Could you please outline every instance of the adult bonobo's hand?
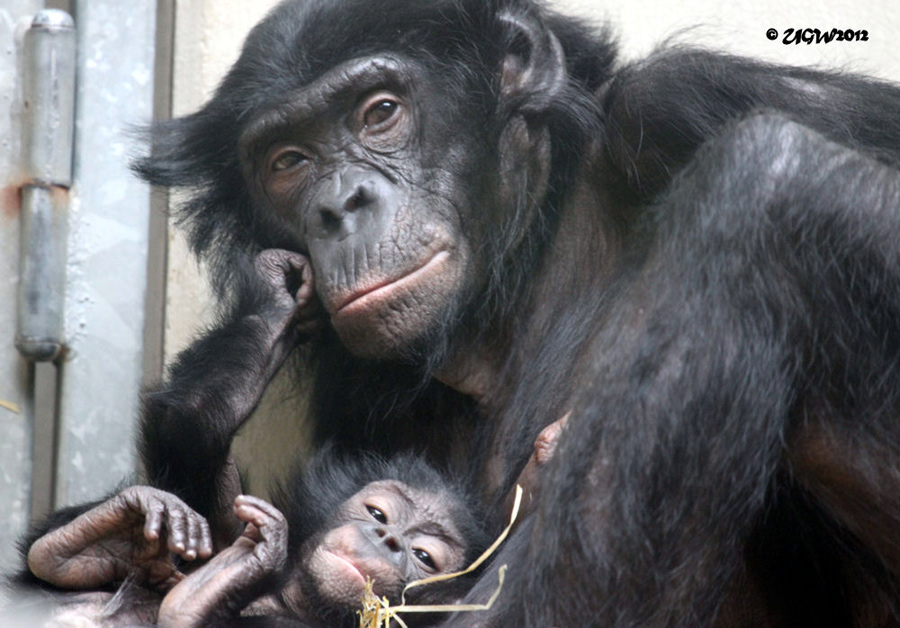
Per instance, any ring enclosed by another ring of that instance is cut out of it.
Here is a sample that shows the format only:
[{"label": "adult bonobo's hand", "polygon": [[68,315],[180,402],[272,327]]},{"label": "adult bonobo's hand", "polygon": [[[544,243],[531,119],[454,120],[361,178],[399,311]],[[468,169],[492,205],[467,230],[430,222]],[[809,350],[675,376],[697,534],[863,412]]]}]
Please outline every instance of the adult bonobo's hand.
[{"label": "adult bonobo's hand", "polygon": [[28,565],[33,574],[46,582],[62,588],[80,590],[97,588],[117,583],[130,576],[145,584],[163,591],[169,589],[183,577],[172,560],[176,555],[188,560],[211,557],[213,550],[210,530],[205,519],[172,494],[146,486],[134,486],[126,489],[76,518],[71,522],[40,537],[31,547],[28,554]]},{"label": "adult bonobo's hand", "polygon": [[272,339],[289,351],[295,345],[308,339],[321,328],[324,320],[324,313],[316,296],[312,269],[308,259],[299,253],[280,249],[266,249],[257,255],[254,262],[257,277],[266,289],[269,299],[260,309],[260,313],[273,333]]}]

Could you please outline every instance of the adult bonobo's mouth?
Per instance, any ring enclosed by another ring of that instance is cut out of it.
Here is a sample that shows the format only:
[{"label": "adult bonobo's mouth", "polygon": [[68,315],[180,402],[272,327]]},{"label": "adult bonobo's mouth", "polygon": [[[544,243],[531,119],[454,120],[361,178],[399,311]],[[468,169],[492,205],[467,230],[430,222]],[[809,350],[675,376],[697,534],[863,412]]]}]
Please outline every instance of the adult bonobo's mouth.
[{"label": "adult bonobo's mouth", "polygon": [[341,303],[334,311],[334,316],[351,315],[357,311],[377,309],[384,304],[392,301],[399,292],[412,292],[418,286],[441,274],[450,256],[449,252],[445,250],[440,250],[423,264],[395,278],[381,280],[356,290],[344,298]]},{"label": "adult bonobo's mouth", "polygon": [[327,285],[323,291],[327,296],[332,325],[345,347],[355,355],[371,359],[394,358],[404,355],[430,334],[445,320],[447,308],[453,303],[460,291],[467,257],[465,252],[453,247],[435,246],[417,258],[422,262],[412,261],[395,266],[387,273],[372,273],[343,290],[336,290],[329,294]]}]

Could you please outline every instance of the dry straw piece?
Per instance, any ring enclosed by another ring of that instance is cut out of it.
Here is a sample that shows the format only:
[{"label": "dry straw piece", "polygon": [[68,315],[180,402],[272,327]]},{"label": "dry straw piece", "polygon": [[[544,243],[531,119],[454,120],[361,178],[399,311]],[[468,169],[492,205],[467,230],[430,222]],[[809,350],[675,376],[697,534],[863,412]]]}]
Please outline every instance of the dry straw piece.
[{"label": "dry straw piece", "polygon": [[490,609],[501,592],[505,576],[507,565],[500,566],[498,573],[498,587],[485,604],[410,605],[405,604],[405,594],[410,589],[432,583],[453,579],[467,574],[475,570],[491,556],[508,536],[518,516],[523,490],[521,486],[517,485],[515,499],[509,523],[490,547],[465,570],[448,574],[444,574],[412,582],[407,585],[402,593],[400,606],[391,607],[386,597],[378,598],[373,591],[373,582],[368,578],[362,603],[364,608],[358,612],[360,616],[360,628],[390,628],[392,619],[402,628],[407,628],[406,624],[397,614],[402,613],[434,613],[482,611]]},{"label": "dry straw piece", "polygon": [[0,399],[0,407],[5,408],[9,410],[14,413],[19,414],[20,412],[20,407],[16,404]]}]

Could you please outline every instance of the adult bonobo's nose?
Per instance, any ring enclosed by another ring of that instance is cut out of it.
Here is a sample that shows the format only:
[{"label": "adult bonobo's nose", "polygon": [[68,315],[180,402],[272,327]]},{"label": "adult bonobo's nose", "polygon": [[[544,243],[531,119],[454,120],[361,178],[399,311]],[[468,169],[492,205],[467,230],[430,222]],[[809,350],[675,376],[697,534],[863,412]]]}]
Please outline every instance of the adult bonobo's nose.
[{"label": "adult bonobo's nose", "polygon": [[309,228],[310,235],[315,238],[326,239],[342,239],[356,232],[365,226],[371,227],[373,223],[391,219],[393,212],[389,210],[395,206],[397,201],[395,188],[382,174],[371,169],[354,166],[333,174],[321,182],[312,203]]}]

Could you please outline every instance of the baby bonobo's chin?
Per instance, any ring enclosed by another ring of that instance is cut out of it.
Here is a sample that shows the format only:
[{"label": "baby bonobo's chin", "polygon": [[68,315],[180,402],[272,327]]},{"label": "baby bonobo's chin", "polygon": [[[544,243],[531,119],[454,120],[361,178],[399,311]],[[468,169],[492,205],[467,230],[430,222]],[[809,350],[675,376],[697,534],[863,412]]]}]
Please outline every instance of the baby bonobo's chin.
[{"label": "baby bonobo's chin", "polygon": [[334,604],[346,606],[360,606],[364,594],[367,576],[356,563],[345,556],[329,549],[323,545],[318,547],[310,558],[308,572],[314,580],[315,587],[320,597]]},{"label": "baby bonobo's chin", "polygon": [[312,625],[324,625],[337,627],[350,626],[355,626],[358,621],[357,611],[362,608],[363,589],[354,599],[348,596],[341,600],[334,599],[325,595],[314,575],[304,569],[303,573],[291,578],[288,583],[281,591],[281,597],[284,604],[295,617]]}]

